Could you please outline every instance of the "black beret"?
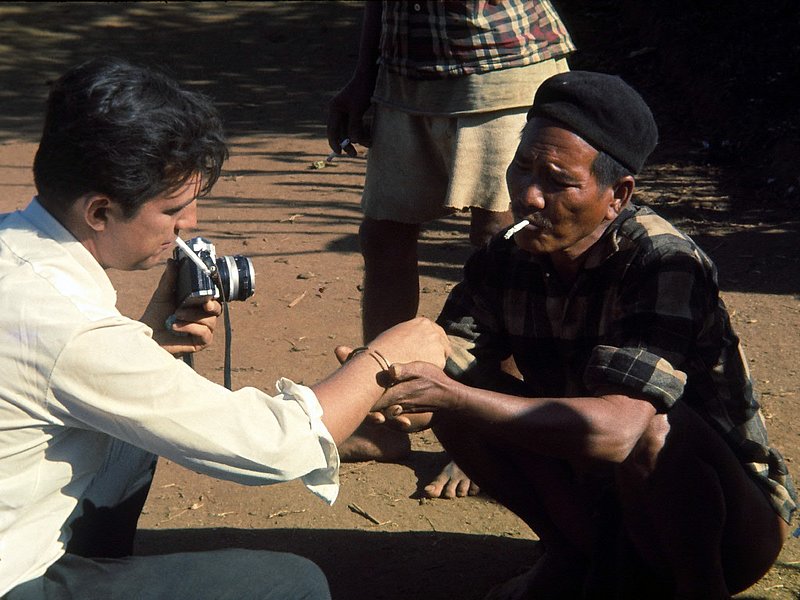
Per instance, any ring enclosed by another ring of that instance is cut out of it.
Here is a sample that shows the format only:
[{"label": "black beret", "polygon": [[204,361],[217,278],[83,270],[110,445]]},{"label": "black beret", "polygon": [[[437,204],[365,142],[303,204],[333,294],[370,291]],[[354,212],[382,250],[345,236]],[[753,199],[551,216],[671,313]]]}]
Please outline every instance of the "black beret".
[{"label": "black beret", "polygon": [[645,161],[657,144],[658,134],[656,123],[648,106],[639,94],[619,77],[601,73],[582,71],[569,71],[548,78],[539,87],[527,116],[528,120],[534,117],[543,117],[557,122],[578,135],[597,149],[605,152],[635,174],[640,171]]}]

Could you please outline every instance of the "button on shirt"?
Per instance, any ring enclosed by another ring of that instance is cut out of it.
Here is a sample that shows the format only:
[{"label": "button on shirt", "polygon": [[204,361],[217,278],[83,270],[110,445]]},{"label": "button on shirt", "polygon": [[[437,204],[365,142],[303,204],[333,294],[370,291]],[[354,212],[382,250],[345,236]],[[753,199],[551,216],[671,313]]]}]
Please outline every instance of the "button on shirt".
[{"label": "button on shirt", "polygon": [[311,490],[332,504],[338,492],[338,453],[331,437],[321,420],[322,410],[313,390],[282,378],[275,397],[249,386],[233,392],[204,378],[153,342],[150,328],[120,314],[115,307],[116,293],[106,274],[90,253],[34,199],[25,210],[0,216],[0,373],[0,524],[0,596],[19,583],[39,576],[64,553],[68,534],[63,525],[106,458],[113,437],[208,475],[254,486],[301,478]]},{"label": "button on shirt", "polygon": [[468,75],[528,65],[567,55],[575,49],[568,33],[549,0],[506,0],[494,4],[484,1],[446,1],[430,0],[422,2],[383,0],[379,63],[391,72],[414,78],[431,78]]},{"label": "button on shirt", "polygon": [[498,237],[471,257],[465,268],[464,281],[453,289],[439,318],[455,348],[446,368],[451,375],[479,385],[486,373],[496,374],[499,362],[512,354],[525,382],[520,394],[532,397],[576,397],[596,395],[607,387],[646,397],[661,414],[668,411],[675,402],[686,402],[720,434],[769,497],[777,513],[788,522],[796,506],[796,491],[781,453],[770,446],[744,355],[719,293],[715,266],[696,244],[651,210],[629,205],[591,249],[574,283],[566,287],[559,279],[546,256],[534,256],[516,247],[513,241]]}]

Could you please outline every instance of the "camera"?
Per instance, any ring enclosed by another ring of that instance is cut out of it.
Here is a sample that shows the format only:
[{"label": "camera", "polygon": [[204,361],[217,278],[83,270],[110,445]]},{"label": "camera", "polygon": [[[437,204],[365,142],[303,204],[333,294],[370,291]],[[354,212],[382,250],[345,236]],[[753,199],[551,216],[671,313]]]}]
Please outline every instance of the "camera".
[{"label": "camera", "polygon": [[178,264],[178,273],[176,291],[177,306],[199,305],[212,298],[225,302],[235,300],[242,301],[252,296],[255,290],[255,273],[251,259],[240,255],[222,256],[216,257],[214,244],[201,236],[187,240],[186,245],[206,267],[205,271],[179,247],[174,249],[174,257]]}]

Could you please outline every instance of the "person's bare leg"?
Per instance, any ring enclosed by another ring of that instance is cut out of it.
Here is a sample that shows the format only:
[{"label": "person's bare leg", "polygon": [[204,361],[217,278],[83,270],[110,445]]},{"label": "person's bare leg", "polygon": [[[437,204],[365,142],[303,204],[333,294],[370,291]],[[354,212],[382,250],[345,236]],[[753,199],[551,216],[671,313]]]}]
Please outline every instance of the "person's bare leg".
[{"label": "person's bare leg", "polygon": [[[362,319],[363,341],[367,343],[392,326],[415,317],[419,302],[419,284],[417,250],[419,231],[418,225],[365,218],[360,226],[359,237],[364,264],[364,274],[362,296]],[[395,462],[406,458],[410,452],[410,439],[406,433],[365,421],[338,449],[342,462],[354,462],[374,460],[385,462]]]},{"label": "person's bare leg", "polygon": [[420,225],[365,218],[360,226],[359,237],[364,264],[364,274],[362,296],[362,317],[363,339],[367,343],[392,326],[415,317],[419,306],[419,282],[417,249]]},{"label": "person's bare leg", "polygon": [[[436,498],[443,497],[449,499],[480,494],[480,487],[471,481],[460,467],[451,460],[424,490],[425,495],[430,498]],[[473,206],[470,210],[471,215],[470,226],[470,241],[473,246],[480,247],[484,245],[496,234],[501,230],[512,223],[513,217],[510,210],[502,212],[490,211]],[[520,376],[512,358],[504,364],[504,370],[515,376]]]},{"label": "person's bare leg", "polygon": [[338,446],[339,455],[342,462],[363,462],[367,461],[390,462],[398,462],[408,457],[411,449],[411,442],[408,434],[403,432],[391,429],[383,425],[364,421],[349,438]]},{"label": "person's bare leg", "polygon": [[731,450],[718,434],[691,409],[679,403],[665,416],[657,415],[646,435],[618,471],[618,485],[628,534],[643,560],[674,582],[674,596],[682,598],[726,598],[749,587],[761,578],[776,560],[788,532],[788,526],[775,512],[764,493],[748,475]]},{"label": "person's bare leg", "polygon": [[480,247],[486,244],[493,236],[506,227],[512,224],[513,220],[513,216],[510,210],[501,212],[491,211],[476,207],[470,209],[471,214],[470,231],[470,241],[473,246]]}]

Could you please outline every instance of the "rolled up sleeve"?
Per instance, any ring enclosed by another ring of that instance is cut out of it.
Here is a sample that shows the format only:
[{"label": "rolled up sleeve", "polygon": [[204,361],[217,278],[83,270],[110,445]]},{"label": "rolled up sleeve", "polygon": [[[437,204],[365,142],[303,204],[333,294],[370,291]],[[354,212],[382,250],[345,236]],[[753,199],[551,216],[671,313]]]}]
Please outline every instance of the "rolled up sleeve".
[{"label": "rolled up sleeve", "polygon": [[281,378],[276,385],[279,392],[294,399],[303,409],[309,417],[311,430],[318,438],[327,463],[327,467],[316,469],[300,478],[308,489],[322,499],[332,505],[339,492],[339,474],[340,461],[337,448],[331,435],[322,420],[323,411],[315,394],[310,388],[297,384],[286,378]]},{"label": "rolled up sleeve", "polygon": [[631,395],[643,396],[651,402],[658,412],[667,412],[682,395],[687,378],[685,373],[676,369],[666,360],[661,357],[641,348],[619,347],[599,345],[592,352],[584,374],[584,382],[588,390],[597,394],[608,388],[630,390]]}]

